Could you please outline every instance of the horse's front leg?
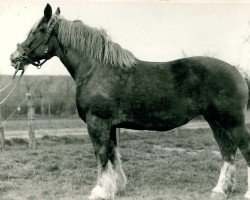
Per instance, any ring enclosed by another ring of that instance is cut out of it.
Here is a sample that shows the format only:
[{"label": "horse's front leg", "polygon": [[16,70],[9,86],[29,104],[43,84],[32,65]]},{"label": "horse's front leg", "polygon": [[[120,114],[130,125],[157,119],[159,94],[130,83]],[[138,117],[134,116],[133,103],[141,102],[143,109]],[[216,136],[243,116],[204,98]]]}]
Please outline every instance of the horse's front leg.
[{"label": "horse's front leg", "polygon": [[127,180],[126,176],[122,168],[121,156],[120,156],[118,144],[120,132],[120,130],[121,129],[112,127],[110,133],[110,154],[109,159],[111,162],[117,175],[117,188],[119,192],[125,190],[126,186]]},{"label": "horse's front leg", "polygon": [[110,145],[110,133],[111,127],[108,121],[109,120],[104,120],[90,114],[87,118],[87,125],[89,134],[93,143],[98,165],[98,177],[97,184],[92,191],[89,197],[89,199],[93,200],[110,199],[114,199],[115,193],[117,193],[117,174],[113,169],[112,165],[109,160],[111,143]]}]

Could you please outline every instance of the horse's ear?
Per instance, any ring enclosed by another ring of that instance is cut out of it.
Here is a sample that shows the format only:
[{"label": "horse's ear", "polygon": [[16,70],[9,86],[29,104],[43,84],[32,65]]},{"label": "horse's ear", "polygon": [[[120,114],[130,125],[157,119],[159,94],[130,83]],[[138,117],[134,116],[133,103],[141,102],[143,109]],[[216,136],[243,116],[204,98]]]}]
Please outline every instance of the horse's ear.
[{"label": "horse's ear", "polygon": [[44,10],[44,19],[45,17],[46,21],[49,21],[52,15],[52,6],[51,8],[50,4],[47,4]]},{"label": "horse's ear", "polygon": [[55,13],[55,15],[60,15],[60,8],[58,7]]}]

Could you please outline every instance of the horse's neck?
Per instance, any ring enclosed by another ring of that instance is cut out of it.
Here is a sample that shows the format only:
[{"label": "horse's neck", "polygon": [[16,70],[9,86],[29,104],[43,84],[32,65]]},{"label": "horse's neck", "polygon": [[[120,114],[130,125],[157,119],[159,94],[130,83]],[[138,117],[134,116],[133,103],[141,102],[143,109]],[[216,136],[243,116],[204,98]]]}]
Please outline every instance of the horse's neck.
[{"label": "horse's neck", "polygon": [[57,50],[56,55],[61,61],[64,65],[74,80],[78,79],[78,74],[88,74],[92,67],[92,66],[89,61],[85,59],[83,55],[77,53],[72,49],[69,48],[65,49],[61,49],[61,48]]}]

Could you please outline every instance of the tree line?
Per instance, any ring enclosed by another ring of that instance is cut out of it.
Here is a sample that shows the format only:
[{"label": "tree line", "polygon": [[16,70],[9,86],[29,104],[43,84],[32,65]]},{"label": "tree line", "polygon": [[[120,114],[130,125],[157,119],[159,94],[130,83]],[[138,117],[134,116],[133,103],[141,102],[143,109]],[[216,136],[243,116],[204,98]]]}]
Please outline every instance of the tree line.
[{"label": "tree line", "polygon": [[[26,93],[31,93],[34,105],[36,116],[45,116],[49,114],[52,116],[68,116],[76,114],[75,97],[75,84],[72,78],[68,76],[24,76],[19,85],[11,96],[1,107],[1,111],[3,118],[6,118],[16,109],[14,116],[18,117],[27,114],[27,105],[24,101],[26,97]],[[11,79],[11,77],[6,75],[0,75],[0,89],[4,87]],[[3,99],[8,92],[10,91],[11,87],[0,95],[0,99]]]}]

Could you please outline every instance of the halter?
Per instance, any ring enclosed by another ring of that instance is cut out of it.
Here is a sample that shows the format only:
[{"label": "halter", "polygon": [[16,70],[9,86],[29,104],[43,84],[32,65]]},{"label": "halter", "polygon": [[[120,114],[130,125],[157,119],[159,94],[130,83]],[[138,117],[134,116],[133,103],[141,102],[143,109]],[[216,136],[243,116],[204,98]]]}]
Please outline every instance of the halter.
[{"label": "halter", "polygon": [[[47,43],[54,28],[58,21],[59,20],[58,15],[54,15],[54,17],[49,21],[46,36],[45,36],[43,41],[39,41],[32,49],[29,49],[24,46],[20,44],[17,44],[17,48],[19,52],[21,55],[19,60],[25,59],[29,60],[30,64],[31,64],[35,65],[39,70],[41,67],[48,59],[46,59],[42,62],[38,61],[32,61],[28,56],[37,48],[41,45]],[[19,83],[24,73],[24,69],[22,69],[22,72],[18,80],[14,86],[11,90],[5,97],[1,102],[0,100],[0,105],[2,105],[10,96],[14,91]],[[15,66],[16,69],[12,77],[12,81],[9,82],[4,88],[0,89],[0,93],[4,91],[13,83],[17,73],[19,71],[20,67],[20,62],[18,62]],[[44,53],[47,54],[48,52],[48,47],[46,47]],[[28,42],[31,42],[36,38],[34,37],[33,39]]]},{"label": "halter", "polygon": [[[27,59],[30,63],[31,64],[35,66],[39,69],[41,68],[41,66],[49,59],[44,59],[41,63],[40,60],[36,61],[32,61],[28,56],[36,49],[43,44],[46,44],[48,41],[55,26],[59,20],[59,19],[58,15],[54,15],[52,19],[49,21],[46,35],[42,41],[38,41],[33,48],[29,49],[25,46],[21,44],[17,44],[17,48],[19,52],[21,55],[21,59]],[[45,55],[48,53],[48,47],[46,47],[44,51]],[[28,42],[31,43],[35,38],[34,36],[34,38]]]}]

